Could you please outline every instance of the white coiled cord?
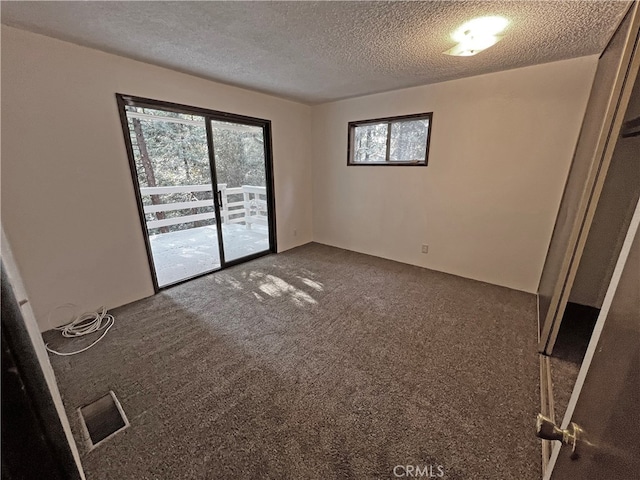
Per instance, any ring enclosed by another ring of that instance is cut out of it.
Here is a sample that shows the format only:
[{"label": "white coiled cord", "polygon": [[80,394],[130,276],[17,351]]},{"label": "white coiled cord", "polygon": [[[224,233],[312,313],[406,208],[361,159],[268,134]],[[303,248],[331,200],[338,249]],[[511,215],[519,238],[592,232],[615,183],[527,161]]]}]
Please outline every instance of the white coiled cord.
[{"label": "white coiled cord", "polygon": [[[48,351],[54,354],[62,356],[69,356],[84,352],[98,343],[108,332],[114,324],[115,320],[111,314],[108,314],[105,307],[100,307],[100,310],[95,312],[82,314],[66,325],[53,328],[61,332],[62,336],[69,338],[74,338],[84,336],[104,330],[100,337],[89,345],[79,350],[71,352],[59,352],[49,348],[48,344],[45,346]],[[62,307],[67,307],[73,305],[67,304]]]}]

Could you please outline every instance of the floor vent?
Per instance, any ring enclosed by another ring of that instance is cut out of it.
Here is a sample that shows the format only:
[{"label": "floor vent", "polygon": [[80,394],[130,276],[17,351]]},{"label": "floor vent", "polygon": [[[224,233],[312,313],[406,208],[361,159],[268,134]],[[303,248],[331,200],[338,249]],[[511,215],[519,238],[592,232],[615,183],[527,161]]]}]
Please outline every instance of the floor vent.
[{"label": "floor vent", "polygon": [[88,441],[90,450],[99,445],[127,427],[129,423],[121,406],[113,391],[109,391],[109,393],[89,404],[80,408],[79,412],[85,435]]}]

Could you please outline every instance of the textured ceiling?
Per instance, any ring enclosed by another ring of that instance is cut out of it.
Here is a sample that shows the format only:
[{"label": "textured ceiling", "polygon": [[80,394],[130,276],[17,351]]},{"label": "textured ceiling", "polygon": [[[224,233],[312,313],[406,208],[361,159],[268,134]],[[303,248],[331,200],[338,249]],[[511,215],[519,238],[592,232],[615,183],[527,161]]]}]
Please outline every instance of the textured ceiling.
[{"label": "textured ceiling", "polygon": [[[526,1],[332,2],[154,2],[1,2],[2,23],[199,76],[312,104],[587,55],[601,52],[628,7],[628,2],[604,1]],[[456,44],[450,38],[450,33],[467,20],[483,15],[503,15],[511,21],[503,40],[493,47],[473,57],[452,57],[441,53]]]}]

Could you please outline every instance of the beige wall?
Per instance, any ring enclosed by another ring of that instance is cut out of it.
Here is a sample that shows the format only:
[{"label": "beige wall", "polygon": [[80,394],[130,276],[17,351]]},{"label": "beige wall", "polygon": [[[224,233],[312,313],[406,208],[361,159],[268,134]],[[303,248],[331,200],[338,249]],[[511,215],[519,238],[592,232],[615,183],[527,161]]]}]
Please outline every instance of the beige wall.
[{"label": "beige wall", "polygon": [[[84,309],[116,306],[153,294],[151,280],[114,95],[118,92],[253,116],[272,120],[279,251],[311,240],[535,293],[596,65],[596,57],[587,57],[353,99],[312,107],[206,80],[3,26],[2,31],[2,220],[40,327],[47,330],[46,315],[52,308],[71,301]],[[422,112],[434,111],[429,167],[346,167],[347,121]],[[422,243],[430,245],[427,256],[419,252]]]},{"label": "beige wall", "polygon": [[117,92],[268,119],[272,121],[278,245],[281,251],[312,240],[310,129],[310,107],[270,96],[224,85],[8,27],[2,25],[2,220],[36,317],[42,329],[47,329],[46,316],[52,308],[71,301],[83,309],[94,309],[102,305],[112,308],[152,294],[152,285],[115,98]]},{"label": "beige wall", "polygon": [[[312,115],[314,235],[315,241],[529,292],[536,291],[564,185],[584,113],[598,58],[591,56],[325,104],[314,108]],[[434,111],[429,167],[346,167],[348,121]],[[429,254],[421,254],[422,243],[429,245]]]}]

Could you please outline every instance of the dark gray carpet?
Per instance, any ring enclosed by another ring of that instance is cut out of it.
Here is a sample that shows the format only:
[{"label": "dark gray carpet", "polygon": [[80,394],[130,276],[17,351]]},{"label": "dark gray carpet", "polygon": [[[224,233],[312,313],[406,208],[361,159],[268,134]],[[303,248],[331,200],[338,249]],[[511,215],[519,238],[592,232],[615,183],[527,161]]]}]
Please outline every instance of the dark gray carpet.
[{"label": "dark gray carpet", "polygon": [[568,302],[550,360],[556,423],[561,424],[568,407],[569,401],[593,332],[599,313],[598,309]]},{"label": "dark gray carpet", "polygon": [[568,407],[572,392],[580,370],[580,365],[551,355],[550,360],[551,375],[553,390],[554,409],[555,421],[558,426],[562,424],[563,419]]},{"label": "dark gray carpet", "polygon": [[[273,255],[169,289],[155,296],[114,310],[116,325],[105,339],[90,351],[73,357],[51,358],[82,454],[88,479],[266,478],[271,479],[391,479],[395,465],[443,467],[446,479],[538,479],[540,475],[540,446],[534,435],[534,418],[539,408],[535,297],[521,292],[317,244],[309,244],[278,255]],[[116,392],[132,425],[88,454],[81,440],[76,409],[111,390]],[[68,349],[79,344],[63,345],[48,332],[45,336],[52,346]]]}]

